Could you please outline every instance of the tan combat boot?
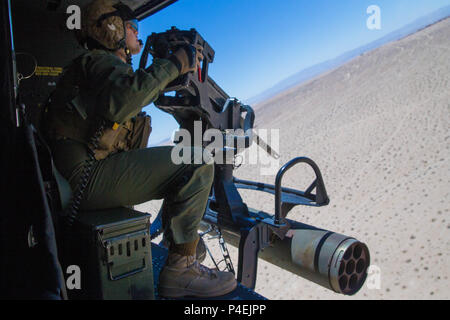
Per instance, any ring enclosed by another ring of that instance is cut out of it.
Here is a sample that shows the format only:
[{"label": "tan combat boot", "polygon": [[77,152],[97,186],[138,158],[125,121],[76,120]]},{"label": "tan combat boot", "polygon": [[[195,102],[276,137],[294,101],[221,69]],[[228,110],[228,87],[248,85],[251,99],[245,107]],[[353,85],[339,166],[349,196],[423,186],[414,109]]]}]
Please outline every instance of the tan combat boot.
[{"label": "tan combat boot", "polygon": [[165,265],[161,272],[159,279],[159,293],[162,297],[173,298],[190,296],[195,297],[215,297],[227,294],[236,288],[237,282],[232,272],[223,272],[208,268],[200,264],[196,259],[194,255],[190,256],[186,256],[171,252],[168,257]]}]

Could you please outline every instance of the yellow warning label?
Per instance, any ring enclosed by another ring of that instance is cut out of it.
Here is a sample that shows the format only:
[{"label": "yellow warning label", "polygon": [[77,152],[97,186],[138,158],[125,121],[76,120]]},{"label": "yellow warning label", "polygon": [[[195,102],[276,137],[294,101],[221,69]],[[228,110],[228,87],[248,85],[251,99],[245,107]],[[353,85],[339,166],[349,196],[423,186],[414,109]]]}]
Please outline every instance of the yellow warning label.
[{"label": "yellow warning label", "polygon": [[38,76],[58,76],[62,73],[63,69],[64,68],[58,67],[49,67],[39,66],[36,68],[35,75]]}]

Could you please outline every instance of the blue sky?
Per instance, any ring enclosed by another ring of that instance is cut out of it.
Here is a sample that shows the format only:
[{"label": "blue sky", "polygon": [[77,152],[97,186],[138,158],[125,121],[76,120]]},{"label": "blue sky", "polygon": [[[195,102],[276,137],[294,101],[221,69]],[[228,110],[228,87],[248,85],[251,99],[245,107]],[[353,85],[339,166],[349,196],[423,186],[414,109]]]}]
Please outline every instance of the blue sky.
[{"label": "blue sky", "polygon": [[[209,73],[220,86],[230,95],[242,100],[253,97],[291,75],[305,68],[337,56],[345,52],[371,42],[415,20],[440,8],[450,4],[450,0],[313,0],[271,0],[179,0],[174,4],[141,22],[139,37],[143,40],[153,32],[162,32],[174,26],[180,29],[195,28],[206,39],[216,52],[215,61],[210,66]],[[151,105],[143,109],[152,116],[153,133],[150,137],[150,145],[169,137],[178,126],[174,118]],[[381,10],[381,30],[369,30],[365,24],[369,16],[366,11],[370,5],[378,5]],[[134,59],[134,67],[138,66],[138,55]]]}]

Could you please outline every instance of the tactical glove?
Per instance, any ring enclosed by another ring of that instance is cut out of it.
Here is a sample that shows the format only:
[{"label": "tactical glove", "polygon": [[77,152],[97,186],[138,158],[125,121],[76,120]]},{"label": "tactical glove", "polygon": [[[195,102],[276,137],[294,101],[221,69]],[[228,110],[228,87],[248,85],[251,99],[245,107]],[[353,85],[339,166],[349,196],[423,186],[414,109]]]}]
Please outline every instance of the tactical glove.
[{"label": "tactical glove", "polygon": [[195,46],[188,44],[178,49],[169,59],[175,63],[178,67],[180,71],[180,75],[186,74],[188,72],[196,71],[200,64],[201,60],[203,60],[202,49],[199,45]]}]

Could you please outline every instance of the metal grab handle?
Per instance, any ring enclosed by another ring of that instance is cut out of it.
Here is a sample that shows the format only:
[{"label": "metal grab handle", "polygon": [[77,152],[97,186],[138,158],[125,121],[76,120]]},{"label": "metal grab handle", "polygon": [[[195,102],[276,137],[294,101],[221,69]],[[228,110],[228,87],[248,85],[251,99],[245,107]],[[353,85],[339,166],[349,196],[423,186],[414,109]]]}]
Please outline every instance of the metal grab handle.
[{"label": "metal grab handle", "polygon": [[122,274],[118,276],[114,276],[112,275],[112,271],[113,263],[109,263],[108,265],[108,269],[109,279],[113,281],[119,280],[124,278],[138,273],[141,272],[146,269],[146,263],[144,258],[143,261],[143,266],[138,268]]},{"label": "metal grab handle", "polygon": [[317,204],[325,205],[329,203],[329,199],[327,195],[325,187],[320,170],[313,160],[305,157],[299,157],[291,160],[281,167],[277,174],[275,182],[275,208],[274,225],[282,225],[281,218],[281,203],[282,191],[281,184],[282,178],[286,171],[295,165],[299,163],[306,163],[310,165],[313,169],[316,175],[316,179],[314,181],[307,190],[305,194],[309,194],[316,186],[316,195],[315,200]]}]

